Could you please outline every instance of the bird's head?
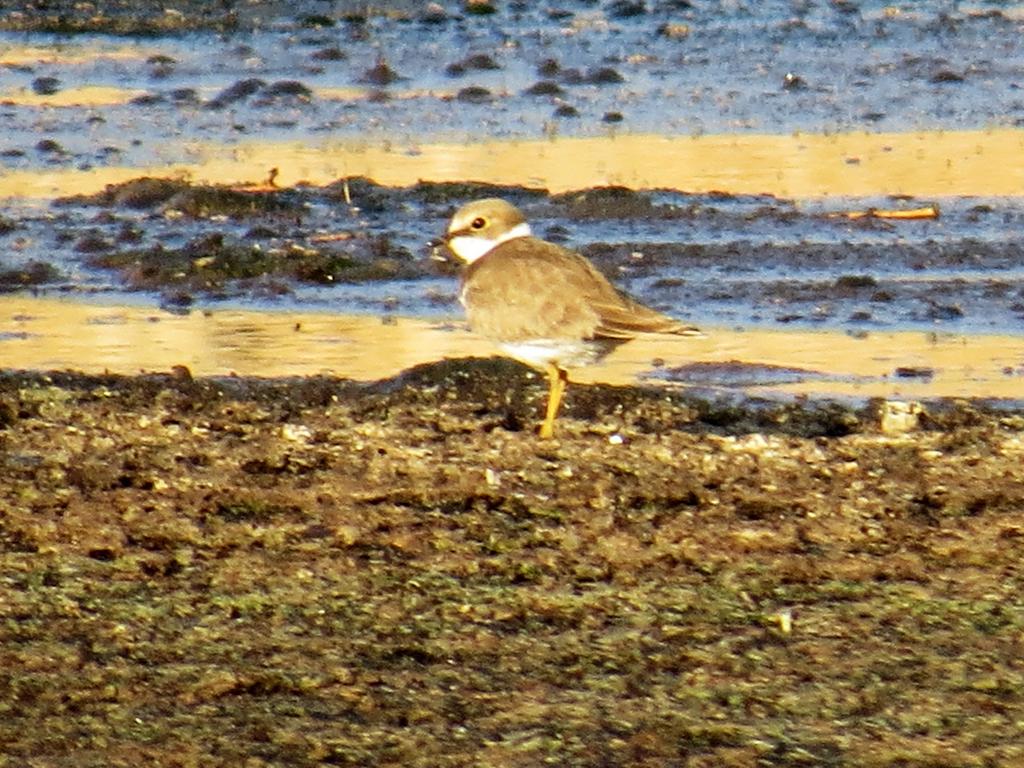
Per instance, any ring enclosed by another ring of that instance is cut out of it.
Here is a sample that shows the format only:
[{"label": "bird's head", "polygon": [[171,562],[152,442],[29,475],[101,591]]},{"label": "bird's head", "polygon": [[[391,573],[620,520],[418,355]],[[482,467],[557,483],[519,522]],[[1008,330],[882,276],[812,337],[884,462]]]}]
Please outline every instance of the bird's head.
[{"label": "bird's head", "polygon": [[454,214],[444,235],[429,244],[434,247],[445,245],[460,260],[468,265],[485,255],[498,245],[512,239],[531,235],[531,230],[523,214],[514,206],[499,198],[488,198],[469,203],[463,206]]}]

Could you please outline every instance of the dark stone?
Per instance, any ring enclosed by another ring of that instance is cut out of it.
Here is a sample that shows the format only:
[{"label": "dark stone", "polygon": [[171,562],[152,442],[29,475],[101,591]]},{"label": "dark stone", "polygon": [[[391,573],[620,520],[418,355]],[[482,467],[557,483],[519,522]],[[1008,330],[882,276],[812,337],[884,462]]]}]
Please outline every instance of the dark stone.
[{"label": "dark stone", "polygon": [[607,12],[610,17],[617,18],[631,18],[643,15],[647,13],[646,3],[635,0],[616,0],[608,6]]},{"label": "dark stone", "polygon": [[554,59],[549,58],[542,61],[537,67],[537,74],[544,78],[552,78],[559,74],[561,68],[558,62]]},{"label": "dark stone", "polygon": [[310,99],[313,95],[313,91],[302,83],[295,80],[282,80],[275,82],[264,88],[261,95],[269,97],[285,96],[289,96]]},{"label": "dark stone", "polygon": [[151,106],[165,103],[166,100],[164,96],[158,93],[145,93],[130,99],[129,104],[136,106]]},{"label": "dark stone", "polygon": [[45,76],[34,79],[32,83],[32,88],[35,93],[41,95],[52,95],[60,90],[60,81],[57,77]]},{"label": "dark stone", "polygon": [[341,61],[347,59],[347,54],[339,48],[335,46],[330,46],[318,50],[312,53],[310,57],[316,61]]},{"label": "dark stone", "polygon": [[360,80],[362,82],[379,86],[386,86],[400,79],[400,75],[383,60],[367,71],[366,70]]},{"label": "dark stone", "polygon": [[589,71],[585,79],[587,83],[599,85],[614,84],[619,84],[625,82],[625,78],[616,70],[610,67],[600,67]]},{"label": "dark stone", "polygon": [[49,154],[66,154],[65,150],[61,144],[54,140],[48,139],[42,139],[35,145],[35,149],[39,152]]},{"label": "dark stone", "polygon": [[258,78],[249,78],[238,81],[222,91],[213,99],[206,104],[207,108],[212,109],[221,109],[253,95],[266,85],[265,81]]},{"label": "dark stone", "polygon": [[965,81],[964,76],[951,70],[940,70],[933,75],[928,82],[935,84],[957,83],[961,83]]},{"label": "dark stone", "polygon": [[782,85],[782,88],[787,91],[797,91],[804,90],[808,87],[806,81],[798,75],[791,73],[787,73],[784,77]]},{"label": "dark stone", "polygon": [[488,89],[478,86],[470,86],[460,90],[455,98],[461,102],[473,104],[485,104],[492,101],[492,94]]},{"label": "dark stone", "polygon": [[524,95],[537,96],[558,96],[566,94],[564,89],[555,82],[548,80],[541,80],[536,83],[524,91]]}]

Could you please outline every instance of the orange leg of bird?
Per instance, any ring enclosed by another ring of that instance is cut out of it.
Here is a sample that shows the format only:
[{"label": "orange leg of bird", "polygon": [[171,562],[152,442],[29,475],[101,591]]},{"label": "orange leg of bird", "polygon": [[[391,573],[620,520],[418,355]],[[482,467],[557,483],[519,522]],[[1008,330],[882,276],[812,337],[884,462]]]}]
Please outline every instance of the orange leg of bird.
[{"label": "orange leg of bird", "polygon": [[540,438],[551,439],[554,433],[554,423],[568,380],[568,372],[552,364],[547,367],[549,380],[549,394],[545,419],[540,428],[539,433]]}]

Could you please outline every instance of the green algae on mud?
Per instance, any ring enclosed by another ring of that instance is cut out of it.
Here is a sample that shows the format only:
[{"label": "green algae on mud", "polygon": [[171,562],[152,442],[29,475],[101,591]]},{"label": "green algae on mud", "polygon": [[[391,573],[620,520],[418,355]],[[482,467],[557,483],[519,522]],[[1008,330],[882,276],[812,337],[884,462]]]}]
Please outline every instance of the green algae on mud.
[{"label": "green algae on mud", "polygon": [[0,714],[5,759],[53,766],[218,765],[641,765],[1016,766],[1024,759],[1018,736],[1024,712],[1024,681],[1018,663],[1024,611],[1019,563],[1024,552],[1024,421],[1019,414],[959,404],[934,413],[925,430],[897,437],[879,435],[868,411],[845,411],[839,437],[818,426],[794,430],[799,404],[765,419],[749,406],[715,412],[701,402],[633,388],[572,387],[558,441],[539,442],[530,430],[544,389],[511,363],[451,361],[370,386],[322,378],[279,380],[4,373],[0,378]]}]

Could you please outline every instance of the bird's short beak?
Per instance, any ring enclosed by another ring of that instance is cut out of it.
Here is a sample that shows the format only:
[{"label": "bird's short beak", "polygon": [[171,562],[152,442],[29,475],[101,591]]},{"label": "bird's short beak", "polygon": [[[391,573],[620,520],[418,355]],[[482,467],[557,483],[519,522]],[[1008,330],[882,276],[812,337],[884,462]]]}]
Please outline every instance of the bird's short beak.
[{"label": "bird's short beak", "polygon": [[426,244],[431,250],[430,258],[434,261],[445,262],[449,261],[449,258],[441,248],[447,245],[448,241],[448,234],[433,238]]}]

